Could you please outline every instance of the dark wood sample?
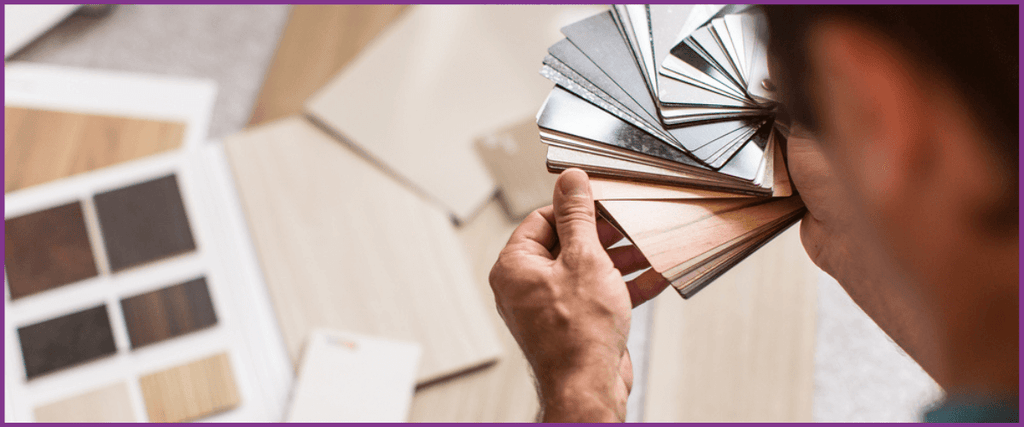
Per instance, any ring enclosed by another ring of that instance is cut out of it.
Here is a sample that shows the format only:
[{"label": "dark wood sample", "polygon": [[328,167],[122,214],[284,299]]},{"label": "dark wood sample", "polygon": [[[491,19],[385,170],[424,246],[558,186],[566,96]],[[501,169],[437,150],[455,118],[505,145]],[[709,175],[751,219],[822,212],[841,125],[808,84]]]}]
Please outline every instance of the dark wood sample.
[{"label": "dark wood sample", "polygon": [[85,225],[81,203],[75,202],[45,210],[5,220],[5,266],[12,300],[44,291],[96,276],[97,270]]},{"label": "dark wood sample", "polygon": [[195,250],[195,246],[188,218],[182,201],[176,176],[172,174],[164,177],[99,194],[94,198],[111,270],[116,272],[138,265]]},{"label": "dark wood sample", "polygon": [[184,283],[124,299],[121,303],[132,348],[137,348],[215,325],[218,322],[204,277]]},{"label": "dark wood sample", "polygon": [[62,316],[18,329],[27,379],[32,379],[51,372],[90,361],[105,356],[114,354],[116,349],[106,306],[101,305],[86,310]]}]

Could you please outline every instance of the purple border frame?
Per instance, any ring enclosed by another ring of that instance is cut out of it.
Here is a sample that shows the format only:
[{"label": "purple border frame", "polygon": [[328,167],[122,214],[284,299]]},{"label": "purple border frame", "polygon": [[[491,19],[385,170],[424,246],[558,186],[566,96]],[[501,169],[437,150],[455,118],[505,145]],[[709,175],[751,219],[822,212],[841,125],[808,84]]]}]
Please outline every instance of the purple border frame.
[{"label": "purple border frame", "polygon": [[[759,4],[814,4],[833,3],[856,4],[892,4],[892,2],[877,0],[845,1],[847,2],[832,1],[828,2],[799,0],[769,0],[757,2]],[[939,1],[909,0],[901,0],[899,4],[994,4],[1021,5],[1020,1],[987,0],[982,2],[952,1],[943,0]],[[295,4],[386,4],[383,2],[360,3],[352,2],[311,1],[306,0]],[[202,2],[189,1],[171,2],[144,0],[135,4],[211,4]],[[218,4],[281,4],[280,2],[262,1],[252,1],[248,2],[232,0],[215,2]],[[5,1],[4,4],[62,4],[62,2],[50,1]],[[406,3],[409,4],[475,4],[479,2],[457,1],[428,1],[420,3]],[[650,3],[672,3],[695,4],[710,3],[707,1],[655,1]],[[561,0],[557,4],[593,4],[593,2],[577,0]],[[451,424],[439,423],[424,423],[423,426],[443,426]],[[1018,84],[1019,100],[1024,98],[1024,93]],[[0,239],[4,236],[5,225],[0,225]],[[62,423],[39,423],[39,425],[70,425]],[[0,249],[0,257],[5,259],[5,247]],[[1019,11],[1019,22],[1024,22],[1024,15]],[[1024,258],[1019,258],[1019,265],[1024,267]],[[722,423],[717,425],[740,425],[737,423]],[[1019,183],[1024,185],[1024,177],[1019,177]],[[1024,113],[1019,113],[1019,118],[1024,121]],[[1019,155],[1019,160],[1024,160],[1024,155]],[[3,333],[6,344],[6,328]],[[4,166],[0,166],[0,172],[5,168],[6,162]],[[1019,238],[1024,235],[1019,229]],[[1018,308],[1022,300],[1019,295]],[[1019,324],[1024,324],[1019,317],[1018,318]],[[548,3],[527,3],[531,4],[550,4]],[[4,12],[0,11],[0,17],[4,16]],[[520,425],[525,423],[517,423],[509,425]],[[3,376],[6,382],[6,370]],[[1024,217],[1019,212],[1019,219]],[[3,393],[6,394],[6,385]],[[3,411],[6,415],[6,406]],[[1,95],[4,89],[0,89]],[[843,424],[847,425],[858,425],[856,424]]]}]

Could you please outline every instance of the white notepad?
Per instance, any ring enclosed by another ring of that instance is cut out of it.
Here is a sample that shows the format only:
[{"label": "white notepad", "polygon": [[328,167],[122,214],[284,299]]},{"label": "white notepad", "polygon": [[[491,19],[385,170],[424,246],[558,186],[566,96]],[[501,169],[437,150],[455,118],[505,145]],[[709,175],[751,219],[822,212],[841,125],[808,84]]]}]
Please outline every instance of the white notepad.
[{"label": "white notepad", "polygon": [[367,336],[321,329],[312,333],[306,348],[293,395],[287,421],[293,422],[406,422],[414,390],[421,350],[417,343],[383,339]]}]

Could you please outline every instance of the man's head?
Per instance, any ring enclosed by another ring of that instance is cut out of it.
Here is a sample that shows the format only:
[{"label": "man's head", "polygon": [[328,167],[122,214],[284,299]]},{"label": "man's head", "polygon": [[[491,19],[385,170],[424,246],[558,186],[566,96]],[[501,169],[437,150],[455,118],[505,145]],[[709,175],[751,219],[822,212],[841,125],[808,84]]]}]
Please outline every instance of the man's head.
[{"label": "man's head", "polygon": [[950,285],[983,292],[991,286],[1016,286],[1018,227],[1018,7],[1006,6],[766,6],[770,29],[770,67],[785,104],[796,122],[814,133],[862,209],[859,214],[898,260],[923,285],[942,292]]}]

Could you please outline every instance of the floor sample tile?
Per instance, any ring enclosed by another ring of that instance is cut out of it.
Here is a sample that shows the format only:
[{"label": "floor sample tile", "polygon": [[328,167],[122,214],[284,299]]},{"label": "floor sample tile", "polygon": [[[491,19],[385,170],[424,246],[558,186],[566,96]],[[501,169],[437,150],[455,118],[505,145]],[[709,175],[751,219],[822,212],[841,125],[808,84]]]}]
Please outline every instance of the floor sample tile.
[{"label": "floor sample tile", "polygon": [[293,362],[298,364],[302,345],[314,329],[325,328],[420,343],[424,350],[417,379],[420,385],[495,361],[501,350],[489,312],[494,310],[479,297],[464,250],[459,244],[449,216],[301,117],[278,120],[228,138],[224,142],[279,324]]},{"label": "floor sample tile", "polygon": [[120,271],[135,266],[191,251],[196,248],[175,175],[169,175],[164,177],[95,195],[95,203],[112,272]]},{"label": "floor sample tile", "polygon": [[205,278],[199,278],[188,282],[124,299],[121,303],[132,347],[137,348],[215,325],[217,321]]},{"label": "floor sample tile", "polygon": [[31,379],[57,370],[86,362],[105,356],[114,354],[116,350],[106,306],[102,305],[96,307],[20,328],[18,330],[27,377]]},{"label": "floor sample tile", "polygon": [[11,107],[5,107],[5,151],[5,192],[11,191],[162,152],[179,147],[183,143],[185,124],[180,123],[130,118]]},{"label": "floor sample tile", "polygon": [[222,353],[217,355],[144,376],[139,380],[150,422],[180,422],[194,420],[236,407],[240,401],[228,355]]},{"label": "floor sample tile", "polygon": [[11,299],[16,299],[95,276],[97,271],[84,220],[81,202],[74,202],[69,204],[5,220],[5,267],[10,288]]},{"label": "floor sample tile", "polygon": [[133,422],[137,420],[133,411],[126,384],[122,382],[94,390],[35,408],[35,422]]}]

